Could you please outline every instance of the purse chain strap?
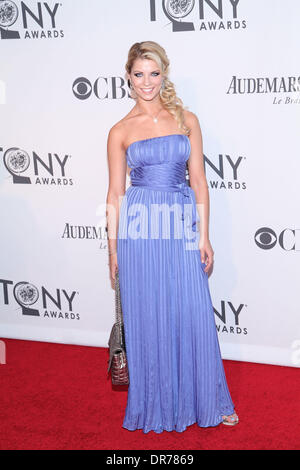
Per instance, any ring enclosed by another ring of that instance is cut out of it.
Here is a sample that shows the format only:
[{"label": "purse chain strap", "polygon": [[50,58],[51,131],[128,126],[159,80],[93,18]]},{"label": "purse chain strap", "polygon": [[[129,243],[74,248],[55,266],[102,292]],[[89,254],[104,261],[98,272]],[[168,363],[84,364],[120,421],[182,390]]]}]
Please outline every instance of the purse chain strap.
[{"label": "purse chain strap", "polygon": [[120,290],[119,275],[118,271],[116,271],[115,282],[115,318],[116,322],[119,326],[120,330],[120,336],[122,332],[121,330],[123,321],[122,314],[121,299],[120,294]]}]

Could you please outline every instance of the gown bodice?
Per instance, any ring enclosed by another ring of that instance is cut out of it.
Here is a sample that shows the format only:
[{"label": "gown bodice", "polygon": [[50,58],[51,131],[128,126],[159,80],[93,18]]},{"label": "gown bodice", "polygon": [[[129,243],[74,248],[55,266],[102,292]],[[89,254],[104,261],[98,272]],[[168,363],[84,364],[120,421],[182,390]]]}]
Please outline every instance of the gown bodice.
[{"label": "gown bodice", "polygon": [[189,157],[190,151],[190,142],[188,137],[183,134],[171,134],[166,136],[157,137],[136,141],[129,145],[126,152],[128,166],[132,169],[130,173],[131,184],[134,186],[152,187],[152,189],[173,190],[177,190],[186,185],[186,163]]},{"label": "gown bodice", "polygon": [[[190,187],[186,179],[186,171],[187,161],[190,155],[191,149],[190,141],[187,135],[183,134],[172,134],[164,136],[155,137],[134,142],[127,147],[126,154],[128,166],[132,169],[130,173],[131,187],[141,188],[169,192],[176,192],[181,194],[180,202],[184,213],[184,205],[189,202],[191,204],[192,216],[192,230],[196,232],[199,218],[196,208],[196,203],[194,191]],[[181,219],[184,220],[184,214]]]},{"label": "gown bodice", "polygon": [[184,163],[188,160],[191,148],[190,145],[190,141],[187,135],[183,134],[171,134],[169,135],[140,140],[134,142],[129,145],[126,151],[127,162],[129,167],[133,169],[142,166],[157,165],[165,163]]}]

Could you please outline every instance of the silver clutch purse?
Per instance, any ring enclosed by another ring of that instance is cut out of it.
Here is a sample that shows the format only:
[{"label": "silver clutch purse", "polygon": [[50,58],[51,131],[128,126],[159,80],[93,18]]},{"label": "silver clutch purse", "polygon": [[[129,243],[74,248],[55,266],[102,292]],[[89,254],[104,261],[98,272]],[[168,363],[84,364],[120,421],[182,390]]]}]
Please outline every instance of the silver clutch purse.
[{"label": "silver clutch purse", "polygon": [[108,344],[109,348],[109,356],[108,373],[111,369],[111,377],[113,385],[129,385],[129,374],[126,354],[125,339],[123,318],[120,292],[119,275],[118,271],[116,271],[115,284],[115,322],[112,328],[110,335]]}]

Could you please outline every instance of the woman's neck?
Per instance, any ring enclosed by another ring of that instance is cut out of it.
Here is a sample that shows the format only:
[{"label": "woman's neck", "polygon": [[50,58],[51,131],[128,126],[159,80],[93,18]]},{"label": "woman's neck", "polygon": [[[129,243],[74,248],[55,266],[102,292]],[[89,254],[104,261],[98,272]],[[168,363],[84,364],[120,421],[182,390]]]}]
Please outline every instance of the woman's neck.
[{"label": "woman's neck", "polygon": [[144,102],[138,101],[137,103],[137,107],[140,112],[143,113],[155,116],[158,112],[160,112],[163,106],[160,99],[159,98],[155,100],[150,101],[152,102],[148,102],[142,101]]}]

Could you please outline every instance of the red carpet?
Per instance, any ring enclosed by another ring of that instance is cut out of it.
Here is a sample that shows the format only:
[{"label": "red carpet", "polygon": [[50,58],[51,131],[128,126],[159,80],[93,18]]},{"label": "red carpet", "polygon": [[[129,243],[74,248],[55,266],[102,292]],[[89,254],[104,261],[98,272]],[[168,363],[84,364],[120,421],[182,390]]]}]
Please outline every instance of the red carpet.
[{"label": "red carpet", "polygon": [[128,431],[121,427],[126,404],[126,389],[114,391],[106,374],[108,349],[4,339],[6,346],[6,365],[0,365],[1,385],[0,426],[0,449],[115,449],[182,450],[203,449],[283,449],[291,450],[300,448],[300,370],[294,368],[228,361],[223,361],[231,394],[240,418],[240,423],[232,428],[221,425],[215,428],[200,429],[195,423],[182,433],[166,432],[159,435],[152,432],[146,435],[141,431]]}]

